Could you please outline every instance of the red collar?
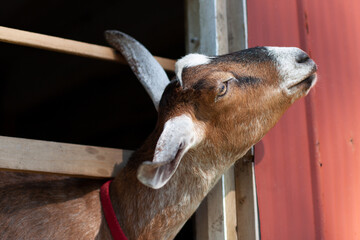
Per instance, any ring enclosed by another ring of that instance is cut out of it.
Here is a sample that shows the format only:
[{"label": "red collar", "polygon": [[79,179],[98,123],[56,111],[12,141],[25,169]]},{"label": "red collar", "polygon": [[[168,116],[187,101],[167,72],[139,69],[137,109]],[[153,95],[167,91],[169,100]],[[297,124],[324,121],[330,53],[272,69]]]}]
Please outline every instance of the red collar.
[{"label": "red collar", "polygon": [[100,190],[100,195],[101,203],[104,215],[109,228],[113,239],[116,240],[127,240],[127,239],[121,228],[119,223],[117,220],[110,198],[109,190],[110,184],[113,180],[110,180],[103,184]]}]

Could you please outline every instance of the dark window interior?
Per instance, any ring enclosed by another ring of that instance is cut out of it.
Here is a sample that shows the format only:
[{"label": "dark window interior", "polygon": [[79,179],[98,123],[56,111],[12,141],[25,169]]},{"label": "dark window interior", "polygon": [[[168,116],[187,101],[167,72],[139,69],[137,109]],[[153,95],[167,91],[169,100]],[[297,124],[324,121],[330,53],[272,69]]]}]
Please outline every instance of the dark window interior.
[{"label": "dark window interior", "polygon": [[[150,99],[128,67],[117,63],[91,59],[8,44],[0,42],[0,135],[90,145],[129,149],[137,149],[153,128],[156,121],[156,112]],[[108,29],[116,29],[127,33],[145,45],[155,55],[175,59],[185,55],[184,8],[183,1],[104,1],[80,0],[76,1],[64,0],[23,0],[21,1],[4,1],[0,9],[0,25],[13,28],[97,44],[106,45],[102,32]],[[185,226],[176,239],[193,239],[193,217]],[[171,78],[174,73],[168,73]]]}]

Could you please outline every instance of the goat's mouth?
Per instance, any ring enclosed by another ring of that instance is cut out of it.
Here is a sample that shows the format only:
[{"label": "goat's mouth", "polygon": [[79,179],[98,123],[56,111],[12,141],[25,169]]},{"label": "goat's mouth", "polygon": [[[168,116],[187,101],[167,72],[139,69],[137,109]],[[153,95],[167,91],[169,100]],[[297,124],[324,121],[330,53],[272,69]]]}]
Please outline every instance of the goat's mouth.
[{"label": "goat's mouth", "polygon": [[315,83],[316,77],[317,77],[315,72],[311,74],[299,82],[289,87],[289,91],[290,89],[291,91],[296,89],[299,88],[305,87],[306,90],[313,86],[314,81]]},{"label": "goat's mouth", "polygon": [[312,68],[310,71],[303,79],[294,83],[288,87],[288,92],[291,94],[303,92],[306,95],[309,91],[315,84],[317,80],[317,76],[316,71],[317,73],[317,67],[315,63],[314,62]]}]

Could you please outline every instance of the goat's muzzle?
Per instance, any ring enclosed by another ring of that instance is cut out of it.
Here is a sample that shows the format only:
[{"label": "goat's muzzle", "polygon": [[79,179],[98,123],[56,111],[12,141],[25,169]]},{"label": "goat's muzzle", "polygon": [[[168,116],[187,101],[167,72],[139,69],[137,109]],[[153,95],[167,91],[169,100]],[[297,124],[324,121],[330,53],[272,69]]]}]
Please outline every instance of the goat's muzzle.
[{"label": "goat's muzzle", "polygon": [[280,87],[284,90],[287,95],[292,96],[299,96],[306,95],[311,88],[315,85],[317,78],[316,74],[317,68],[315,63],[305,52],[298,48],[292,47],[267,47],[270,54],[275,60],[280,77]]}]

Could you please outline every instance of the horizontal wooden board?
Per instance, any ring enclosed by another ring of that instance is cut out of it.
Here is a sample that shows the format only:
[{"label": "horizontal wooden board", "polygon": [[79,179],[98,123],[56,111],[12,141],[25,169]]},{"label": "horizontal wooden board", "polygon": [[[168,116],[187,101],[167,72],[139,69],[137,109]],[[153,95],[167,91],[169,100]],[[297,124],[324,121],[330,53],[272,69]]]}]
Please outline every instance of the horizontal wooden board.
[{"label": "horizontal wooden board", "polygon": [[[86,43],[78,41],[72,40],[41,34],[20,30],[4,27],[0,26],[0,41],[9,43],[43,49],[53,51],[80,56],[100,59],[113,61],[117,61],[121,63],[126,64],[125,59],[112,48],[93,44]],[[154,56],[164,69],[170,71],[174,71],[175,67],[175,60],[159,57]]]},{"label": "horizontal wooden board", "polygon": [[0,136],[0,169],[15,171],[23,171],[49,173],[89,177],[105,178],[114,177],[119,170],[125,165],[133,151],[125,150],[72,144],[52,142],[48,141],[33,140],[9,137]]}]

